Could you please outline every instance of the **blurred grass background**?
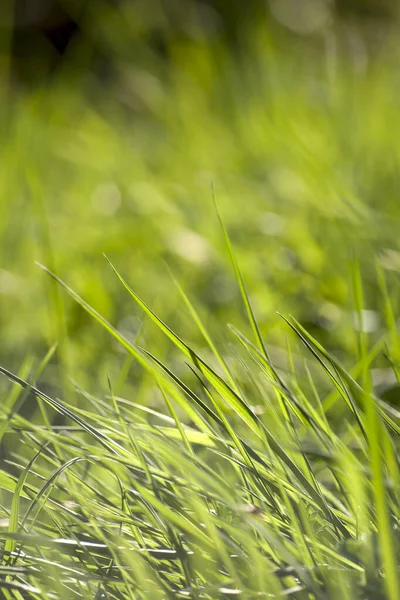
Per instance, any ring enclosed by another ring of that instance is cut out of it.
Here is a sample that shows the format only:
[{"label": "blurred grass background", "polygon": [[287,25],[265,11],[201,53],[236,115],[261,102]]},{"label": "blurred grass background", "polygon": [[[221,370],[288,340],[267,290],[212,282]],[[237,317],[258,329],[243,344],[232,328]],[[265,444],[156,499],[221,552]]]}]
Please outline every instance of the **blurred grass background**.
[{"label": "blurred grass background", "polygon": [[[285,328],[276,312],[293,315],[349,366],[356,342],[349,262],[359,259],[367,298],[364,326],[377,340],[384,325],[383,300],[377,284],[376,261],[385,269],[389,288],[396,282],[400,265],[398,180],[400,157],[398,140],[400,87],[397,6],[396,2],[331,2],[327,0],[226,2],[169,1],[9,2],[1,3],[0,181],[0,363],[15,371],[29,355],[38,361],[54,341],[59,341],[57,354],[43,376],[43,385],[57,388],[70,377],[93,393],[107,388],[107,373],[116,382],[129,364],[105,334],[34,265],[36,260],[53,270],[128,337],[141,336],[141,342],[162,357],[171,351],[163,338],[141,316],[108,267],[101,253],[106,253],[132,286],[175,330],[201,349],[202,342],[171,279],[168,266],[191,298],[217,341],[227,338],[225,323],[232,322],[243,330],[239,296],[213,205],[212,186],[237,254],[264,335],[279,363]],[[134,391],[136,400],[151,403],[155,388],[132,365],[124,384],[126,393]]]}]

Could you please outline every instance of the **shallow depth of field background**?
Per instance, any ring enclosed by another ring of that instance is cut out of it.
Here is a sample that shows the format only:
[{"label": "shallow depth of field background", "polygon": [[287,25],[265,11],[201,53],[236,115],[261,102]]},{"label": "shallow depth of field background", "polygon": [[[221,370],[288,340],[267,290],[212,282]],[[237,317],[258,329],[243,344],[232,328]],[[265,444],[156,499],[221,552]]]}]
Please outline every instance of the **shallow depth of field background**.
[{"label": "shallow depth of field background", "polygon": [[[35,260],[50,268],[131,339],[173,362],[170,345],[141,315],[104,260],[104,252],[134,288],[168,324],[201,351],[203,343],[182,302],[170,273],[180,282],[229,360],[229,322],[246,331],[244,314],[214,206],[213,191],[232,240],[264,336],[278,365],[284,360],[287,329],[277,313],[292,314],[348,366],[353,365],[359,319],[355,316],[351,288],[351,261],[360,261],[366,300],[363,326],[375,340],[384,326],[383,301],[377,284],[376,263],[384,268],[389,288],[396,284],[399,269],[400,75],[396,2],[335,2],[326,0],[283,0],[235,2],[175,0],[56,2],[18,2],[13,16],[13,2],[1,2],[0,95],[0,363],[14,371],[37,364],[55,340],[59,349],[40,380],[43,388],[78,403],[73,381],[91,393],[107,393],[107,374],[123,394],[145,404],[158,403],[158,393],[151,381],[110,340],[102,330],[35,265]],[[379,363],[375,371],[377,382],[386,380]]]}]

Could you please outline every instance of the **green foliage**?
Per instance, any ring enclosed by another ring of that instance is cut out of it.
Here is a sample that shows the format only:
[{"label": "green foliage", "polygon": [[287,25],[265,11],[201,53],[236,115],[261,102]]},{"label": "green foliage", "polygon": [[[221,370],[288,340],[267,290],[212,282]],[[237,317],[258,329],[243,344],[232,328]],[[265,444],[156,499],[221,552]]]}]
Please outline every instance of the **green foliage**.
[{"label": "green foliage", "polygon": [[[69,53],[52,79],[34,89],[0,86],[0,330],[0,398],[0,596],[6,599],[45,598],[131,599],[144,598],[294,598],[298,600],[396,600],[399,596],[399,424],[400,348],[397,323],[397,273],[400,267],[397,188],[400,157],[396,134],[399,125],[397,43],[390,37],[372,47],[360,29],[329,22],[310,38],[290,37],[273,21],[244,22],[229,43],[217,29],[198,27],[194,14],[189,28],[178,10],[178,36],[157,2],[138,2],[134,19],[127,2],[118,13],[105,2],[86,12],[87,35]],[[88,65],[96,54],[108,56],[109,73],[100,75]],[[8,67],[1,46],[0,69]]]},{"label": "green foliage", "polygon": [[[91,408],[72,408],[0,366],[0,372],[40,402],[44,424],[33,424],[16,411],[8,415],[4,436],[18,437],[25,451],[11,453],[1,474],[3,564],[0,585],[5,598],[81,597],[86,598],[213,598],[234,595],[246,598],[287,596],[302,599],[397,599],[399,594],[398,569],[399,469],[398,438],[400,413],[377,397],[368,383],[371,369],[366,339],[362,362],[363,386],[295,320],[286,321],[309,351],[302,368],[311,382],[318,364],[331,383],[346,415],[337,423],[328,417],[333,401],[328,406],[313,384],[314,400],[301,391],[302,375],[289,368],[286,372],[273,366],[263,341],[237,263],[227,238],[237,277],[261,351],[237,330],[233,331],[244,353],[228,368],[192,306],[193,319],[214,352],[214,360],[205,361],[147,306],[112,267],[131,297],[181,353],[196,377],[189,386],[152,354],[126,339],[87,303],[50,272],[75,300],[142,365],[157,386],[171,416],[115,395],[112,390],[103,398],[90,397]],[[59,413],[67,422],[60,428],[51,425],[49,411]],[[390,330],[383,341],[387,343],[394,332]]]},{"label": "green foliage", "polygon": [[[355,253],[362,264],[367,309],[380,313],[382,297],[377,293],[374,260],[377,255],[389,276],[399,269],[397,180],[399,153],[395,132],[398,127],[397,66],[390,36],[384,46],[370,48],[362,33],[335,26],[328,34],[307,39],[285,37],[277,27],[260,22],[242,28],[239,42],[232,47],[216,31],[168,37],[168,24],[152,14],[165,39],[165,55],[157,54],[145,36],[150,16],[142,6],[142,29],[136,30],[134,20],[98,11],[90,23],[97,33],[96,41],[87,35],[75,52],[68,53],[52,80],[30,89],[11,87],[0,98],[1,123],[0,200],[0,326],[2,333],[1,360],[17,371],[25,353],[42,356],[53,342],[59,342],[55,358],[46,373],[47,385],[56,386],[70,373],[82,386],[102,390],[109,372],[117,377],[119,362],[108,336],[101,336],[79,306],[64,301],[57,288],[38,275],[35,259],[59,274],[114,324],[135,338],[141,328],[141,317],[102,262],[103,251],[131,278],[140,294],[159,309],[163,319],[196,344],[204,344],[186,312],[176,314],[177,292],[163,263],[167,263],[219,340],[225,335],[223,324],[229,321],[244,330],[243,315],[236,309],[239,295],[226,269],[227,256],[213,205],[211,188],[214,184],[220,209],[230,233],[262,330],[275,345],[283,346],[277,311],[294,314],[342,356],[355,349],[355,338],[347,333],[352,324],[352,305],[349,293],[349,258]],[[94,53],[93,45],[107,56],[109,75],[96,75],[83,60]],[[126,393],[137,393],[135,384],[128,377]],[[141,335],[157,335],[145,327]],[[386,278],[392,296],[393,280]]]}]

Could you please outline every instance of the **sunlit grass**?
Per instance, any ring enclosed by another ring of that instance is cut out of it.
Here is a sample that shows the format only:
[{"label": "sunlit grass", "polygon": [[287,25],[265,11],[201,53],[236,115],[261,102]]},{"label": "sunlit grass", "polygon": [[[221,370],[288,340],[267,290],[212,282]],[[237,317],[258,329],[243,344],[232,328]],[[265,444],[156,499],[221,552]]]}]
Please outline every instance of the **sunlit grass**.
[{"label": "sunlit grass", "polygon": [[[94,18],[98,39],[87,35],[50,81],[32,88],[10,87],[0,98],[1,123],[0,200],[0,409],[0,596],[7,600],[33,598],[135,599],[140,598],[293,598],[300,600],[397,600],[400,594],[398,576],[400,347],[397,324],[399,255],[398,228],[399,119],[397,45],[390,37],[372,50],[360,30],[336,26],[308,40],[287,36],[275,26],[256,23],[231,46],[219,35],[166,36],[164,56],[154,52],[143,31],[133,31],[122,13],[98,13]],[[88,64],[97,49],[111,51],[109,77],[103,80]]]},{"label": "sunlit grass", "polygon": [[[157,411],[115,395],[109,381],[110,393],[100,398],[85,394],[87,408],[74,408],[35,387],[34,381],[55,350],[50,351],[30,383],[0,366],[1,370],[31,402],[36,397],[43,419],[33,424],[14,409],[19,396],[13,387],[4,411],[4,439],[19,437],[21,448],[9,453],[1,473],[3,561],[2,592],[7,599],[28,597],[85,598],[208,598],[236,596],[246,598],[290,596],[307,599],[398,598],[397,566],[399,501],[398,433],[400,413],[377,397],[369,384],[371,355],[364,339],[361,384],[293,318],[286,321],[304,345],[302,375],[298,378],[290,350],[288,371],[276,367],[269,357],[235,257],[227,239],[239,284],[259,348],[235,329],[237,359],[227,368],[192,305],[192,316],[212,349],[222,376],[148,307],[112,267],[130,297],[179,350],[195,378],[182,378],[148,350],[128,340],[68,286],[50,272],[82,308],[107,330],[150,375],[167,410]],[[313,383],[313,396],[302,392],[302,381],[312,378],[318,363],[345,412],[342,421],[330,420],[332,394],[328,405]],[[52,426],[54,411],[63,417],[66,426]],[[384,338],[390,362],[389,332]]]},{"label": "sunlit grass", "polygon": [[[102,256],[103,251],[129,275],[139,293],[161,309],[162,317],[197,343],[203,343],[185,310],[183,329],[175,309],[178,294],[163,263],[171,267],[190,298],[194,298],[218,339],[224,338],[223,323],[230,320],[243,329],[243,314],[235,309],[239,294],[226,270],[226,257],[212,200],[212,184],[230,233],[262,327],[276,345],[282,346],[277,310],[295,314],[340,353],[355,352],[355,339],[346,333],[352,321],[348,263],[354,252],[362,264],[367,309],[379,313],[381,307],[372,260],[378,256],[386,273],[390,296],[399,262],[397,236],[397,178],[399,155],[395,134],[399,116],[396,90],[397,67],[390,43],[374,53],[358,33],[365,56],[363,69],[345,43],[345,32],[335,30],[336,45],[290,39],[260,27],[244,34],[239,47],[232,52],[222,40],[170,39],[168,62],[150,53],[131,61],[116,48],[111,60],[114,76],[105,82],[91,74],[86,78],[67,60],[56,78],[31,90],[10,90],[6,124],[2,135],[0,249],[0,323],[5,341],[0,356],[17,370],[23,348],[28,347],[36,356],[57,340],[57,362],[85,386],[106,380],[108,371],[116,375],[120,366],[107,336],[101,336],[79,308],[63,301],[56,287],[38,277],[35,260],[56,271],[102,313],[134,337],[140,327],[140,314],[132,310],[112,275],[104,272]],[[59,384],[60,374],[52,364],[46,375],[51,385]]]}]

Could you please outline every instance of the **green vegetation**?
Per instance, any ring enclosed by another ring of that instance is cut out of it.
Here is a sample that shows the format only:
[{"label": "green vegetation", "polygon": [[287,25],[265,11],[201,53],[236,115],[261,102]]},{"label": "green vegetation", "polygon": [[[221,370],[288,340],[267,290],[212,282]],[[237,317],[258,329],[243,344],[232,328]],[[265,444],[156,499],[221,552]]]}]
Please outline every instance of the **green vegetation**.
[{"label": "green vegetation", "polygon": [[[289,371],[283,375],[272,363],[261,336],[238,266],[232,253],[239,285],[257,341],[255,345],[233,327],[238,344],[236,361],[227,366],[188,299],[184,297],[222,375],[180,338],[142,301],[116,271],[117,278],[143,312],[181,352],[194,376],[190,386],[152,353],[128,341],[94,309],[54,275],[75,301],[120,343],[151,377],[166,405],[163,413],[116,395],[110,382],[109,394],[102,399],[83,393],[88,407],[78,409],[53,398],[0,366],[0,372],[19,385],[5,401],[1,434],[16,437],[33,456],[26,466],[20,452],[15,452],[0,480],[4,497],[13,497],[1,534],[5,541],[1,585],[5,598],[81,597],[86,598],[222,598],[236,595],[246,598],[270,597],[398,599],[398,520],[399,516],[398,411],[374,395],[370,379],[370,364],[377,350],[369,353],[364,336],[360,336],[361,359],[358,365],[364,388],[294,319],[287,322],[311,354],[298,369],[291,353]],[[37,397],[43,424],[33,424],[15,410],[30,394]],[[324,399],[319,395],[313,374],[318,366],[331,385],[331,394]],[[328,415],[336,404],[342,405],[343,418],[334,426]],[[54,410],[72,424],[59,427],[51,425]],[[296,370],[309,380],[308,392],[302,390]],[[391,356],[387,356],[398,378],[398,368]],[[40,372],[51,357],[52,349],[40,366]],[[396,335],[391,330],[384,341]]]},{"label": "green vegetation", "polygon": [[[308,38],[294,37],[272,22],[243,23],[238,39],[228,41],[217,30],[197,28],[195,20],[185,34],[167,36],[171,24],[152,13],[157,35],[162,30],[163,52],[155,51],[144,2],[137,22],[118,12],[91,15],[95,23],[48,82],[34,86],[1,86],[0,295],[0,553],[0,596],[8,600],[30,598],[134,599],[139,598],[293,598],[297,600],[398,600],[399,524],[400,341],[397,329],[400,207],[397,200],[400,159],[397,43],[388,32],[385,41],[372,39],[358,27],[333,23]],[[98,49],[109,56],[110,73],[99,75],[91,62]]]}]

